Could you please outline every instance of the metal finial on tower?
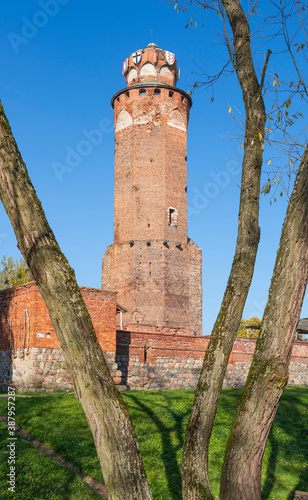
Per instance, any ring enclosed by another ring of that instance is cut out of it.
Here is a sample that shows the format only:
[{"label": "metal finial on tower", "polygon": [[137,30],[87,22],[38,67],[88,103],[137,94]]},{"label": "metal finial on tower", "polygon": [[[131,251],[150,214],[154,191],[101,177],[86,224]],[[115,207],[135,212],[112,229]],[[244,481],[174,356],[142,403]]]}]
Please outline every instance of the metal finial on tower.
[{"label": "metal finial on tower", "polygon": [[153,41],[153,29],[151,29],[151,42],[146,46],[149,47],[158,48],[158,47]]}]

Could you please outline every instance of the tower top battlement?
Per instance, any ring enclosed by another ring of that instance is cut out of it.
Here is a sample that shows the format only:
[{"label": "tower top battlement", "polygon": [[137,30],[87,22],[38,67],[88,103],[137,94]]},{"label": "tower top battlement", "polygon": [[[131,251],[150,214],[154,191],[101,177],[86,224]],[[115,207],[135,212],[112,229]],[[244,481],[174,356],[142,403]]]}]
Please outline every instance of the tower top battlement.
[{"label": "tower top battlement", "polygon": [[146,82],[161,82],[168,85],[175,86],[179,78],[179,71],[177,68],[177,62],[174,54],[168,51],[160,49],[155,43],[151,43],[144,49],[140,49],[133,53],[123,62],[122,69],[122,74],[125,78],[128,87],[129,86]]}]

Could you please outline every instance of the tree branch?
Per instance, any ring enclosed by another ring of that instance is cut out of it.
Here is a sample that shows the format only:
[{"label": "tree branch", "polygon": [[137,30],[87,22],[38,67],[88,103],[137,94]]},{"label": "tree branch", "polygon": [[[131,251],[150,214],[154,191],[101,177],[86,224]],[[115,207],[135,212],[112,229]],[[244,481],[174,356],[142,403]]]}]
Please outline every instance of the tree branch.
[{"label": "tree branch", "polygon": [[268,49],[265,61],[263,68],[262,74],[261,81],[259,89],[259,94],[261,95],[262,90],[264,83],[266,73],[268,64],[269,58],[272,52],[270,49]]}]

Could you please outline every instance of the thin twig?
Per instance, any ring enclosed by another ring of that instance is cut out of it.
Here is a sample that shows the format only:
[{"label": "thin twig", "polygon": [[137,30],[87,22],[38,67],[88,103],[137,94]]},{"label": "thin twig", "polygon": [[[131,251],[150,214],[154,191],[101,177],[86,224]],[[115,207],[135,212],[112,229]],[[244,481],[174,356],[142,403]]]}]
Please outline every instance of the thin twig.
[{"label": "thin twig", "polygon": [[265,76],[267,69],[269,58],[272,52],[270,49],[268,49],[265,61],[263,68],[262,74],[261,81],[259,89],[259,95],[261,95],[262,89],[264,84]]}]

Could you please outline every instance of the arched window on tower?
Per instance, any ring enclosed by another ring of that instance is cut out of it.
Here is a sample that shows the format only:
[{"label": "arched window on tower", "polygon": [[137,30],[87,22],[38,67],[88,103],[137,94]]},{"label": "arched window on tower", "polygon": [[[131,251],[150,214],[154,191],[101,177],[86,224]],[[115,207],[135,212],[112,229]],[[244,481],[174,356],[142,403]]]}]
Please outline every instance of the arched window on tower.
[{"label": "arched window on tower", "polygon": [[169,207],[168,210],[168,222],[169,226],[173,226],[177,227],[178,223],[178,211],[173,207]]}]

